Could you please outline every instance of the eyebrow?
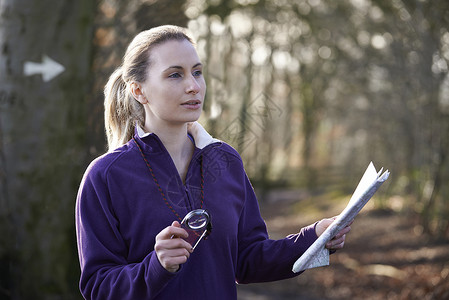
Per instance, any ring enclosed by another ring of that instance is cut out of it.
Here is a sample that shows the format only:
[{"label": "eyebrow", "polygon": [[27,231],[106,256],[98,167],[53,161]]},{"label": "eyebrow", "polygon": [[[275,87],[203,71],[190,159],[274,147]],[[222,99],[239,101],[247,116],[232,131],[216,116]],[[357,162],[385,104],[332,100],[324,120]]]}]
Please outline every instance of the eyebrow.
[{"label": "eyebrow", "polygon": [[[181,66],[173,65],[175,66],[171,66],[164,70],[164,72],[169,70],[172,69],[178,69],[182,70],[184,68]],[[202,63],[198,63],[196,64],[191,68],[195,68],[199,66],[202,66]]]}]

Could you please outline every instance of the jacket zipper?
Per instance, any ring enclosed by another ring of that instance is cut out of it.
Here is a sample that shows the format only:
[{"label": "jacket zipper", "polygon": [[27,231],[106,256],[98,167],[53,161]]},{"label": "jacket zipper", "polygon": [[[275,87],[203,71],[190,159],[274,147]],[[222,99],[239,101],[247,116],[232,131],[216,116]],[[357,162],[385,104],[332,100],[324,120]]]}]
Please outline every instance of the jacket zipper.
[{"label": "jacket zipper", "polygon": [[184,188],[187,200],[187,203],[189,207],[189,211],[192,211],[193,209],[193,205],[191,199],[189,190],[185,184],[184,187]]}]

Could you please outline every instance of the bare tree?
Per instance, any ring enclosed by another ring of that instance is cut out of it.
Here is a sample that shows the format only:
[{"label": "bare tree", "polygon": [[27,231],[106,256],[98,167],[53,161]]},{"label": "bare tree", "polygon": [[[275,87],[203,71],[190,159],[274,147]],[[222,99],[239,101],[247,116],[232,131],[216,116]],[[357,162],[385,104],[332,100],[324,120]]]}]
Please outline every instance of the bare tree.
[{"label": "bare tree", "polygon": [[62,295],[78,289],[75,279],[78,267],[74,260],[76,249],[74,242],[73,207],[76,190],[85,158],[85,135],[87,131],[84,105],[89,85],[89,80],[92,25],[95,8],[92,1],[60,1],[44,0],[33,6],[28,1],[6,0],[0,3],[0,36],[1,54],[0,59],[1,105],[0,109],[1,149],[1,197],[2,209],[0,215],[2,225],[6,222],[8,232],[0,237],[1,259],[0,299],[43,299],[48,290],[54,295]]},{"label": "bare tree", "polygon": [[[219,15],[224,26],[243,29],[250,28],[251,35],[234,36],[234,43],[250,45],[246,47],[233,47],[228,60],[223,62],[233,80],[225,82],[225,88],[231,92],[228,107],[241,107],[238,112],[226,111],[213,127],[222,128],[239,116],[241,131],[229,131],[236,136],[230,140],[251,141],[244,149],[243,155],[250,177],[261,178],[265,185],[271,171],[270,181],[288,178],[292,184],[305,183],[309,187],[316,185],[315,179],[323,177],[335,180],[334,174],[344,174],[351,181],[371,160],[392,170],[391,191],[409,196],[417,211],[422,210],[423,224],[431,232],[447,232],[449,228],[447,202],[449,190],[442,182],[446,182],[449,170],[447,159],[448,98],[449,33],[447,29],[449,9],[447,1],[329,1],[260,1],[245,5],[227,1],[205,7],[204,12],[214,18]],[[267,97],[275,100],[287,117],[276,122],[290,122],[289,130],[279,130],[273,126],[261,132],[254,132],[251,118],[247,114],[251,100],[247,96],[256,97],[260,90],[265,90]],[[275,53],[287,53],[287,68],[280,68],[273,58]],[[288,86],[287,101],[278,95],[279,89],[272,89],[275,82]],[[259,61],[258,66],[253,66],[253,57],[267,51],[269,59]],[[250,65],[237,65],[240,56],[245,56]],[[283,172],[274,172],[281,161],[285,161]],[[279,151],[279,145],[293,147],[287,151]],[[205,42],[217,43],[218,36]],[[262,80],[260,74],[270,77],[269,81]],[[238,82],[252,83],[241,87]],[[284,137],[285,143],[279,143],[279,137]],[[255,43],[256,38],[263,42]]]}]

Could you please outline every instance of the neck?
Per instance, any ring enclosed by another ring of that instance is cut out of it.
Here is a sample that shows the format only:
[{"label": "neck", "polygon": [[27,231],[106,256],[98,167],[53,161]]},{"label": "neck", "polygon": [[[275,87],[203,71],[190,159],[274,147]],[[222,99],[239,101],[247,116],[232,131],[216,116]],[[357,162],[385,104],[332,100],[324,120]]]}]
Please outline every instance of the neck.
[{"label": "neck", "polygon": [[162,142],[169,153],[174,163],[183,182],[185,182],[185,178],[187,171],[188,166],[192,157],[194,150],[194,146],[188,136],[187,127],[187,123],[180,124],[179,126],[166,126],[168,125],[160,126],[154,126],[154,124],[149,124],[145,123],[145,130],[156,134]]},{"label": "neck", "polygon": [[178,126],[166,126],[168,125],[160,126],[154,126],[154,124],[150,124],[146,123],[144,129],[148,132],[155,133],[163,143],[166,148],[171,151],[176,152],[174,153],[181,151],[187,140],[189,140],[187,134],[187,124],[183,124]]}]

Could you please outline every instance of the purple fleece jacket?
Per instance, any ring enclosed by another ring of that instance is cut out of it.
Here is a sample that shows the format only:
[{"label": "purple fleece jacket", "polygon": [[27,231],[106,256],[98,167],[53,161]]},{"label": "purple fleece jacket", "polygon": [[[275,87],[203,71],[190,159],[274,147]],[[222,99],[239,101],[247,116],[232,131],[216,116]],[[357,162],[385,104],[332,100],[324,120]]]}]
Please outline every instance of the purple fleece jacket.
[{"label": "purple fleece jacket", "polygon": [[211,138],[198,123],[193,135],[196,147],[184,185],[169,154],[160,140],[154,133],[141,138],[136,134],[136,140],[142,148],[169,203],[181,217],[201,205],[201,183],[200,156],[203,161],[204,189],[204,208],[208,210],[212,219],[213,228],[209,238],[201,241],[186,263],[175,273],[168,272],[161,265],[154,250],[155,236],[177,218],[164,201],[136,145],[132,140],[120,148],[94,160],[85,173],[78,193],[76,207],[76,229],[81,270],[80,289],[85,299],[118,299],[122,300],[161,299],[221,299],[228,300],[237,298],[235,283],[247,283],[273,281],[296,276],[291,270],[294,262],[317,238],[313,225],[304,228],[298,233],[279,240],[269,240],[264,221],[260,215],[257,199],[246,174],[240,157],[236,151],[227,144]]}]

